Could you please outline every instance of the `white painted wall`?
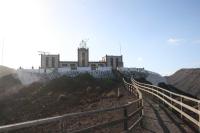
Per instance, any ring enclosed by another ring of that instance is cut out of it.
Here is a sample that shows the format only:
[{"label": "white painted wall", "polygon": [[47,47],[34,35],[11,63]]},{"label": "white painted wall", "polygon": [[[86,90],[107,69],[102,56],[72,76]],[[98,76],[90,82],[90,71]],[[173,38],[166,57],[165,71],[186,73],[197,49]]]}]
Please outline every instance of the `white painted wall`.
[{"label": "white painted wall", "polygon": [[19,79],[23,85],[28,85],[34,82],[36,82],[40,80],[41,78],[39,75],[35,74],[35,72],[38,73],[36,70],[33,72],[32,72],[29,70],[26,71],[22,70],[17,70],[16,72],[18,80]]},{"label": "white painted wall", "polygon": [[46,73],[45,74],[45,69],[18,69],[17,71],[17,75],[20,80],[24,85],[28,85],[34,82],[41,81],[45,78],[46,79],[54,79],[59,77],[63,75],[69,76],[70,77],[74,77],[82,73],[88,73],[94,77],[97,78],[114,78],[114,76],[112,72],[112,68],[110,67],[100,67],[96,70],[91,70],[91,67],[78,67],[77,70],[71,70],[71,68],[69,67],[66,67],[64,68],[53,69],[53,68],[46,69]]},{"label": "white painted wall", "polygon": [[118,70],[121,71],[132,72],[130,71],[141,72],[145,72],[147,71],[143,68],[131,68],[119,67]]}]

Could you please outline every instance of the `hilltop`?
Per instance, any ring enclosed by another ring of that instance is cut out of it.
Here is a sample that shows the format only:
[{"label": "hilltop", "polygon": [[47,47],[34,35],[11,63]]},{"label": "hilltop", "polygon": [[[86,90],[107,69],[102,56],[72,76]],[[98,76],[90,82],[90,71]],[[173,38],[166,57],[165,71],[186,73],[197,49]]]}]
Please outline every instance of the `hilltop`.
[{"label": "hilltop", "polygon": [[14,69],[4,66],[0,65],[0,78],[4,76],[12,74],[16,72]]}]

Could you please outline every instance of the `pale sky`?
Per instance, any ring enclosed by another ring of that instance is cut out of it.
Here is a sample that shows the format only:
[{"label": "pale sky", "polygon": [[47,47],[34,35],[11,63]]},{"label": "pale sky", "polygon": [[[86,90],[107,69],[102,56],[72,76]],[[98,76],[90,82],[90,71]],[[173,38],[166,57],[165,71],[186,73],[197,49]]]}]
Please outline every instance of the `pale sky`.
[{"label": "pale sky", "polygon": [[199,67],[200,65],[200,8],[200,0],[0,0],[0,32],[1,64],[9,67],[16,68],[20,66],[24,68],[38,67],[40,64],[40,58],[37,51],[45,51],[54,54],[60,54],[61,60],[77,60],[77,48],[82,39],[88,39],[88,46],[90,49],[90,61],[97,61],[107,54],[116,55],[120,55],[120,44],[125,67],[140,67],[157,72],[164,75],[172,73],[181,68]]}]

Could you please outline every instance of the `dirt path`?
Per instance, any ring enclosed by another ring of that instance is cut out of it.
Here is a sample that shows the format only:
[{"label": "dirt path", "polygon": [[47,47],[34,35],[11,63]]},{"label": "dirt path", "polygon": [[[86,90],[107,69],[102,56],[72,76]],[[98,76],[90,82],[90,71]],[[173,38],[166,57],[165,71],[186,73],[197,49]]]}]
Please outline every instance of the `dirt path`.
[{"label": "dirt path", "polygon": [[144,133],[194,133],[195,131],[193,130],[188,126],[179,118],[173,114],[170,110],[165,107],[160,103],[160,104],[154,100],[153,100],[148,96],[144,95],[144,93],[143,92],[144,102],[144,112],[143,125],[142,123],[141,127],[135,128],[137,129],[133,132]]}]

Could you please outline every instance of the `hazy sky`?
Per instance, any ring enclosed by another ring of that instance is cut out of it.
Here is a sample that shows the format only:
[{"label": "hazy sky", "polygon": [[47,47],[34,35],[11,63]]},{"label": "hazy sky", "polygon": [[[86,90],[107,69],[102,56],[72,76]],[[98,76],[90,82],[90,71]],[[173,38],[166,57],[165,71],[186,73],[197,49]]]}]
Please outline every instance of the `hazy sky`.
[{"label": "hazy sky", "polygon": [[15,68],[21,66],[25,68],[38,67],[40,64],[40,58],[37,51],[46,51],[55,54],[59,53],[62,60],[77,60],[77,48],[82,39],[89,39],[88,46],[90,49],[90,61],[97,61],[107,54],[115,55],[120,53],[120,44],[125,66],[130,67],[140,67],[164,74],[170,74],[181,68],[192,67],[200,67],[200,0],[0,0],[0,34],[1,62],[4,65]]}]

